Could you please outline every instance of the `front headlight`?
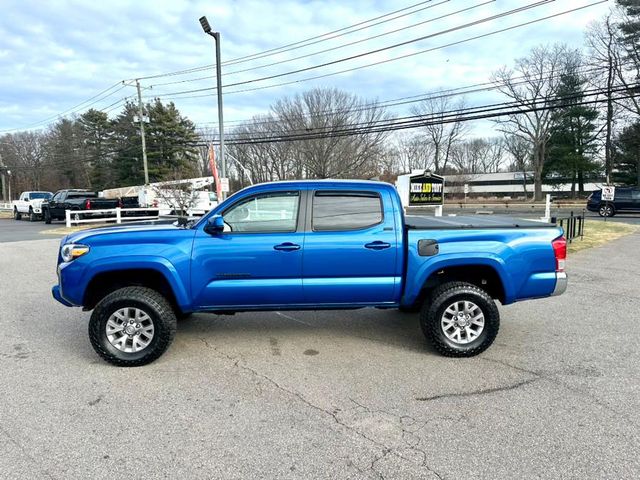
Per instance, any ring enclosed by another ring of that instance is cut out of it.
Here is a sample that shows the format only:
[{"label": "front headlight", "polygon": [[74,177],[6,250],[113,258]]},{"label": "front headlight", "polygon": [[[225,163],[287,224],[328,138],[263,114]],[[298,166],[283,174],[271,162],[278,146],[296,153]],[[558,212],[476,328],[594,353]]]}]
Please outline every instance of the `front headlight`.
[{"label": "front headlight", "polygon": [[77,244],[65,244],[61,249],[61,256],[64,262],[69,262],[89,252],[90,249],[89,246]]}]

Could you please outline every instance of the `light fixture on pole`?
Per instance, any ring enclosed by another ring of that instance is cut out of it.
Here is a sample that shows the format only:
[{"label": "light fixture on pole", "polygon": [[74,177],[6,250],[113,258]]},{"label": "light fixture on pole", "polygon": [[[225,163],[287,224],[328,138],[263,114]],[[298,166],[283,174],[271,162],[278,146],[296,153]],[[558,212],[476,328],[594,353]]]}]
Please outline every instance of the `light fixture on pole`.
[{"label": "light fixture on pole", "polygon": [[[215,41],[215,50],[217,90],[218,112],[219,136],[220,145],[219,154],[221,165],[221,173],[223,178],[227,177],[226,162],[224,147],[224,137],[223,114],[222,86],[221,77],[221,65],[220,42],[220,33],[212,31],[212,29],[205,15],[199,19],[203,31],[207,34],[213,37]],[[226,196],[226,192],[222,193],[224,199]]]}]

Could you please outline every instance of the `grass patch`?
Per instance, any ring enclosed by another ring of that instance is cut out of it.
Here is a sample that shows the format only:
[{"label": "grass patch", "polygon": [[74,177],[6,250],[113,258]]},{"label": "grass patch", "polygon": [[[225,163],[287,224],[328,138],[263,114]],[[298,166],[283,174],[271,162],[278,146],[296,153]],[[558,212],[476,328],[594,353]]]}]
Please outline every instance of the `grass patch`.
[{"label": "grass patch", "polygon": [[639,226],[610,221],[606,222],[602,221],[586,221],[584,228],[584,237],[582,240],[578,238],[568,245],[568,253],[574,253],[586,249],[599,246],[624,236],[631,234],[638,230]]},{"label": "grass patch", "polygon": [[4,218],[8,219],[13,218],[13,213],[9,211],[0,211],[0,218]]}]

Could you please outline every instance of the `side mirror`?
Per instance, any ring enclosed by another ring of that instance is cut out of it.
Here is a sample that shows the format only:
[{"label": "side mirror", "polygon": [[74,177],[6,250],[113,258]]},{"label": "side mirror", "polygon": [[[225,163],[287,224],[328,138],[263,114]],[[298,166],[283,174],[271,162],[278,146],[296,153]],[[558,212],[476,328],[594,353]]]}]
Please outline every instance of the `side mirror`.
[{"label": "side mirror", "polygon": [[216,235],[222,233],[224,230],[224,226],[225,226],[223,218],[221,215],[214,215],[208,219],[207,223],[204,228],[205,232],[211,235]]}]

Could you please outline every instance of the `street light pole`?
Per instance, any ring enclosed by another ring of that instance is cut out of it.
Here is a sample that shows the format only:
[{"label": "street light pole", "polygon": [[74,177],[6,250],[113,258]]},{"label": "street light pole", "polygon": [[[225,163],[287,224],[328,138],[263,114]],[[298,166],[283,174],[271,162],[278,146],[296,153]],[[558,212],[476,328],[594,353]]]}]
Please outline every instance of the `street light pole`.
[{"label": "street light pole", "polygon": [[[221,165],[221,174],[224,179],[227,174],[224,141],[223,107],[222,91],[221,70],[221,60],[220,45],[221,39],[220,32],[213,32],[206,16],[202,16],[199,20],[202,27],[205,33],[213,37],[215,41],[216,76],[217,88],[218,119],[219,129],[219,141],[220,143],[219,154]],[[223,192],[223,199],[226,198],[226,192]]]}]

